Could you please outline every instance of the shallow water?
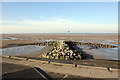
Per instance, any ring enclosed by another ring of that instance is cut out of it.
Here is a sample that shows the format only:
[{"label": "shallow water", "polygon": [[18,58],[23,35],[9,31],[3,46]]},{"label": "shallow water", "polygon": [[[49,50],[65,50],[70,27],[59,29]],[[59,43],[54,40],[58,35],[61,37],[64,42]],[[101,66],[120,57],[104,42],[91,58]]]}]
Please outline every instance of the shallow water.
[{"label": "shallow water", "polygon": [[99,49],[95,49],[91,50],[92,53],[98,55],[105,57],[107,59],[114,60],[118,60],[118,52],[116,48],[116,50],[112,49],[106,49],[103,48]]},{"label": "shallow water", "polygon": [[83,49],[83,51],[87,53],[87,52],[91,52],[93,55],[94,57],[94,55],[103,56],[103,58],[111,60],[118,60],[118,48],[101,48],[89,50],[90,47],[86,46],[77,46]]},{"label": "shallow water", "polygon": [[56,41],[54,40],[32,40],[35,41],[41,41],[45,42]]},{"label": "shallow water", "polygon": [[20,38],[12,37],[3,37],[5,38],[0,38],[0,40],[16,40]]},{"label": "shallow water", "polygon": [[118,46],[118,44],[106,43],[101,42],[101,44],[107,45]]},{"label": "shallow water", "polygon": [[96,40],[80,40],[82,41],[78,41],[76,42],[81,42],[88,43],[86,42],[91,43],[100,43],[105,45],[109,45],[118,46],[118,44],[113,44],[108,42],[117,42],[119,41],[108,40],[104,41]]},{"label": "shallow water", "polygon": [[118,48],[101,48],[99,49],[110,53],[117,54],[118,54]]},{"label": "shallow water", "polygon": [[0,52],[2,52],[2,55],[7,55],[18,56],[26,54],[29,54],[34,52],[39,51],[47,46],[42,46],[30,45],[26,45],[28,46],[24,46],[12,47],[8,48],[0,49]]}]

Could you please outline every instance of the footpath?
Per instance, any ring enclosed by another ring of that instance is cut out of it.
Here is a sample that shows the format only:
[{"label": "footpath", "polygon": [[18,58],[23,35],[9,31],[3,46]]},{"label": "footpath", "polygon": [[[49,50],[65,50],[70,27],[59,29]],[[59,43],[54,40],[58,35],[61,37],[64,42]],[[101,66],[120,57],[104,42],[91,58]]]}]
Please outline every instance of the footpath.
[{"label": "footpath", "polygon": [[42,70],[56,73],[65,74],[79,76],[94,78],[116,78],[120,77],[118,75],[118,69],[113,69],[112,67],[111,71],[108,71],[108,69],[103,67],[96,67],[88,66],[78,65],[76,68],[75,65],[71,64],[58,63],[52,62],[50,64],[46,61],[35,60],[31,59],[27,60],[14,59],[6,58],[2,58],[2,60],[0,62],[7,63],[17,64],[24,65],[28,66],[41,68]]}]

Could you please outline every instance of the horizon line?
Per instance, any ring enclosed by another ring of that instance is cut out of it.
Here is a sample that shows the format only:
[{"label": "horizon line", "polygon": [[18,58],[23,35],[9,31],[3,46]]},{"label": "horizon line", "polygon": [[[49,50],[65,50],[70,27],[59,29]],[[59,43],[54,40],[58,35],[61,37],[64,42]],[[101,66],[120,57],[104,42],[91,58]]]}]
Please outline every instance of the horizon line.
[{"label": "horizon line", "polygon": [[102,32],[90,33],[91,32],[87,33],[82,33],[84,32],[80,33],[0,33],[1,34],[119,34],[119,32]]}]

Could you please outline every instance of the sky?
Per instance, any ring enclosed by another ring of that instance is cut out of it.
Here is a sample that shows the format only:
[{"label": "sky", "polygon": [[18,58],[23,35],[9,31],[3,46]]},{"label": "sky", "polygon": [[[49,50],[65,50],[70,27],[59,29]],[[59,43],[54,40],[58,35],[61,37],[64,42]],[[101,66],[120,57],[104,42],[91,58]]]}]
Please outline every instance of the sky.
[{"label": "sky", "polygon": [[2,22],[2,33],[66,33],[69,31],[72,33],[117,33],[118,31],[118,3],[116,2],[3,2],[2,5],[2,19],[0,22],[1,24]]}]

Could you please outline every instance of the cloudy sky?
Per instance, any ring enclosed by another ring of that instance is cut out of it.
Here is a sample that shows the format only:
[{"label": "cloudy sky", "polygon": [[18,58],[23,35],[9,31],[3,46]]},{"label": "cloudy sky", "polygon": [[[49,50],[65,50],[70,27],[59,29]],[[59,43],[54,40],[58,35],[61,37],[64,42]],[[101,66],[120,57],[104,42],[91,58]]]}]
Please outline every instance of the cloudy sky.
[{"label": "cloudy sky", "polygon": [[118,3],[116,2],[3,2],[2,5],[2,19],[0,22],[1,24],[2,22],[2,33],[67,33],[68,29],[71,33],[108,33],[118,32]]}]

